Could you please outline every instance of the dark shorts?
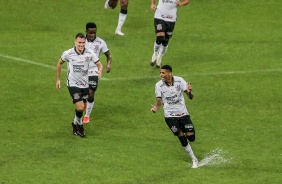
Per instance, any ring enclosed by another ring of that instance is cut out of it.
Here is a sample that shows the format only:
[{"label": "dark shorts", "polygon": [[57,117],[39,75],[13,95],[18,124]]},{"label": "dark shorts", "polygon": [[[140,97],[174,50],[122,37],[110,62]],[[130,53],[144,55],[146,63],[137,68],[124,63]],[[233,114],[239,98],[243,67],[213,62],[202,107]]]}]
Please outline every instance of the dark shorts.
[{"label": "dark shorts", "polygon": [[172,37],[172,33],[174,29],[175,23],[176,22],[170,22],[159,19],[156,19],[155,17],[154,21],[155,33],[162,32],[166,33],[165,34],[165,38],[170,38]]},{"label": "dark shorts", "polygon": [[82,100],[87,99],[88,95],[88,88],[84,88],[72,87],[68,87],[69,92],[72,98],[74,104],[75,103],[80,101],[84,101]]},{"label": "dark shorts", "polygon": [[89,89],[96,91],[98,87],[98,76],[89,76]]},{"label": "dark shorts", "polygon": [[165,118],[166,123],[174,135],[178,135],[179,134],[177,133],[181,131],[185,133],[188,132],[194,132],[195,134],[195,130],[192,122],[189,115],[185,115],[187,116],[179,117],[169,117]]}]

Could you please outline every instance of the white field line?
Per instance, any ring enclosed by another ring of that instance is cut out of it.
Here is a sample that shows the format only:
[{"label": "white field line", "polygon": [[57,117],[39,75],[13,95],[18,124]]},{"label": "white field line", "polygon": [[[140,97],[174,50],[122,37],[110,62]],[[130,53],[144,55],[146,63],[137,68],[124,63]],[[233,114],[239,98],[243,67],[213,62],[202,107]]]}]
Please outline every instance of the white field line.
[{"label": "white field line", "polygon": [[[242,74],[253,73],[272,72],[282,72],[282,68],[277,68],[275,69],[271,69],[255,70],[237,71],[227,71],[219,72],[203,73],[194,74],[192,73],[188,75],[190,76],[204,76],[219,75],[223,75]],[[44,64],[29,60],[6,55],[0,54],[0,58],[1,57],[13,60],[27,63],[40,66],[47,68],[53,69],[55,70],[56,68],[57,67],[45,64]],[[115,78],[111,79],[103,78],[102,76],[101,80],[132,80],[153,79],[157,79],[161,78],[157,75],[158,76],[139,77],[129,78]],[[189,76],[184,74],[180,76],[186,77]],[[62,69],[62,71],[66,71],[66,69]]]},{"label": "white field line", "polygon": [[203,159],[199,161],[198,166],[199,167],[201,167],[205,165],[218,165],[225,164],[231,160],[232,160],[232,158],[228,158],[228,153],[224,151],[222,150],[224,149],[218,148],[214,150],[212,150],[208,153],[206,155]]},{"label": "white field line", "polygon": [[[25,59],[15,57],[11,56],[7,56],[7,55],[0,54],[0,58],[1,57],[13,60],[27,63],[35,65],[40,66],[47,68],[53,69],[56,70],[56,67],[54,66],[49,65],[40,63],[33,61]],[[109,80],[107,79],[102,77],[101,80]],[[67,71],[66,69],[62,69],[62,71]]]}]

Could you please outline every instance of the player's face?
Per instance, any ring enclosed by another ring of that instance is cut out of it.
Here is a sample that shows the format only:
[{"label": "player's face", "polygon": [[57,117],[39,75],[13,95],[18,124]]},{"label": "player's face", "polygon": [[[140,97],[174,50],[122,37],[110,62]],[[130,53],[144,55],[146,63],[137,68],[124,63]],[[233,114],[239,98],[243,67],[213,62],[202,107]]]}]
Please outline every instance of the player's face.
[{"label": "player's face", "polygon": [[96,39],[96,35],[97,29],[95,28],[88,28],[86,32],[87,38],[88,40],[93,41],[94,41],[95,37]]},{"label": "player's face", "polygon": [[171,72],[165,69],[161,69],[160,71],[160,75],[163,82],[170,82],[171,80],[172,75]]},{"label": "player's face", "polygon": [[80,37],[76,38],[75,42],[76,50],[81,53],[81,51],[82,53],[85,47],[85,38],[78,38]]}]

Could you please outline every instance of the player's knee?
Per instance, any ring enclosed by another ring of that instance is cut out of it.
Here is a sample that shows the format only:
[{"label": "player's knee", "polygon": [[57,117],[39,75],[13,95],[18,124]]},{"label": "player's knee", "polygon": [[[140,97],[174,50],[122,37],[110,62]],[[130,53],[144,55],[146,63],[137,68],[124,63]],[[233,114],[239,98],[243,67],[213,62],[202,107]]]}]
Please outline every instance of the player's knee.
[{"label": "player's knee", "polygon": [[109,6],[113,9],[117,6],[118,0],[110,0],[109,2]]},{"label": "player's knee", "polygon": [[169,39],[164,39],[162,43],[162,45],[166,47],[168,45]]},{"label": "player's knee", "polygon": [[120,0],[120,5],[122,9],[127,10],[128,4],[128,0]]},{"label": "player's knee", "polygon": [[164,36],[157,36],[156,41],[156,42],[158,45],[162,44],[165,38]]},{"label": "player's knee", "polygon": [[195,140],[195,133],[188,135],[186,135],[186,137],[190,142],[194,142]]},{"label": "player's knee", "polygon": [[87,101],[90,103],[94,102],[94,96],[90,97],[88,97]]},{"label": "player's knee", "polygon": [[80,109],[76,109],[75,113],[76,111],[76,116],[79,118],[81,118],[83,114],[83,108],[82,110]]},{"label": "player's knee", "polygon": [[120,13],[125,14],[127,14],[127,9],[125,9],[121,8]]},{"label": "player's knee", "polygon": [[186,136],[180,136],[179,138],[178,136],[180,143],[181,141],[181,145],[184,147],[186,147],[188,144],[188,142],[186,138],[184,137]]}]

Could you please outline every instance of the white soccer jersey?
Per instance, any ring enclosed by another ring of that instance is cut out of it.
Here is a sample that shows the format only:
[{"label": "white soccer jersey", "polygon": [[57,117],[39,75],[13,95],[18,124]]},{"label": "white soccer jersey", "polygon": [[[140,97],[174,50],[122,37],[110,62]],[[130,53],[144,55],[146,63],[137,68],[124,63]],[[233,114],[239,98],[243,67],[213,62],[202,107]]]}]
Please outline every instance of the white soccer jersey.
[{"label": "white soccer jersey", "polygon": [[86,48],[82,54],[77,53],[74,48],[70,48],[72,49],[67,50],[62,54],[61,58],[63,62],[68,62],[67,69],[67,86],[71,87],[88,88],[88,74],[89,64],[91,63],[95,63],[99,61],[99,59],[95,53],[91,50]]},{"label": "white soccer jersey", "polygon": [[[89,41],[86,38],[86,48],[88,48],[94,51],[97,56],[99,57],[99,56],[101,52],[105,53],[109,50],[105,41],[102,39],[98,37],[97,36],[93,42]],[[90,76],[97,76],[99,75],[95,72],[98,71],[97,65],[93,64],[95,63],[90,63],[88,74]]]},{"label": "white soccer jersey", "polygon": [[178,0],[159,0],[158,3],[157,8],[155,12],[154,18],[160,19],[171,22],[175,22],[177,19],[177,4],[176,4]]},{"label": "white soccer jersey", "polygon": [[160,81],[156,83],[155,89],[155,93],[157,98],[162,98],[164,114],[165,117],[181,117],[186,115],[190,115],[186,107],[184,98],[183,93],[186,89],[187,84],[185,80],[181,77],[173,76],[173,85],[169,87],[166,83],[161,80]]}]

